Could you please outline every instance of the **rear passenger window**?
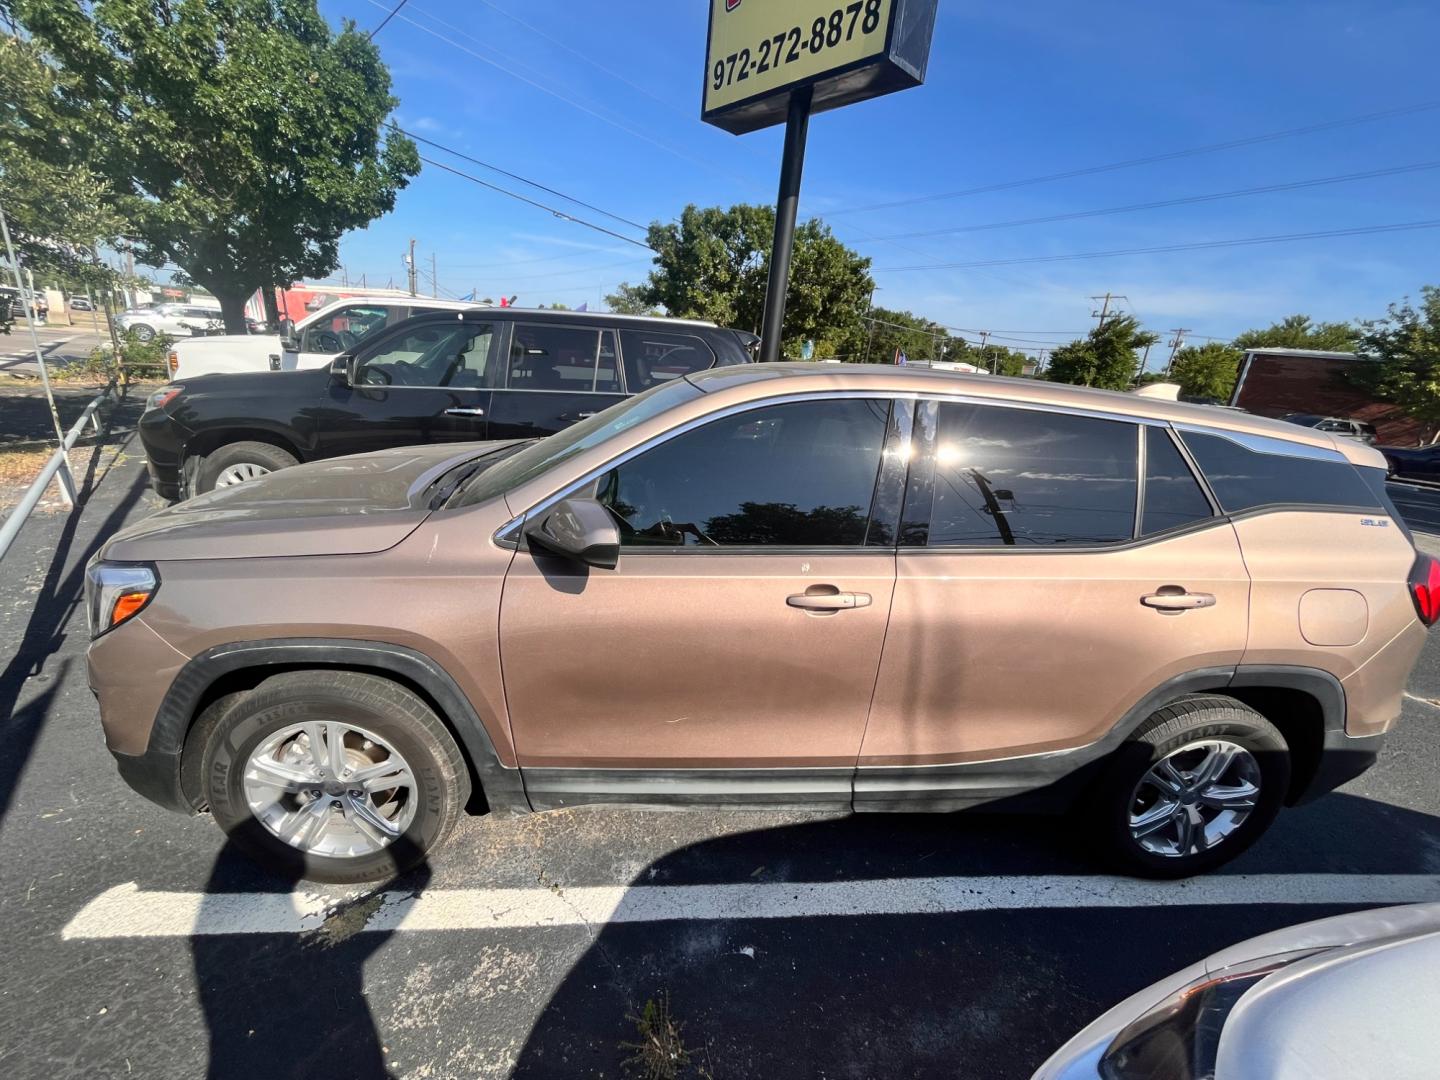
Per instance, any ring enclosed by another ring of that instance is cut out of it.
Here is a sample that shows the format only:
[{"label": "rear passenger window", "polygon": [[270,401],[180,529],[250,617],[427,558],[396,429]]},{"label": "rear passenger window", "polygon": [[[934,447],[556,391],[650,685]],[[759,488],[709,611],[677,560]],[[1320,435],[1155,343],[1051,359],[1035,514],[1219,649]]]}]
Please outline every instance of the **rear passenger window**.
[{"label": "rear passenger window", "polygon": [[[1224,512],[1235,513],[1265,505],[1323,505],[1379,509],[1376,499],[1353,466],[1337,454],[1331,459],[1288,455],[1288,448],[1300,455],[1312,451],[1312,447],[1262,437],[1254,438],[1255,449],[1222,435],[1183,431],[1182,438],[1203,471]],[[1329,454],[1317,449],[1314,453]]]},{"label": "rear passenger window", "polygon": [[620,334],[628,389],[629,393],[636,393],[662,382],[711,367],[715,361],[715,356],[706,343],[698,337],[649,331],[623,330]]},{"label": "rear passenger window", "polygon": [[1161,428],[1152,426],[1146,428],[1146,463],[1142,526],[1142,535],[1148,535],[1213,517],[1211,506],[1200,485],[1167,431]]},{"label": "rear passenger window", "polygon": [[932,547],[1012,546],[1029,547],[1115,543],[1132,539],[1137,497],[1137,437],[1135,424],[1066,414],[972,404],[944,403],[939,405],[933,502],[928,543]]},{"label": "rear passenger window", "polygon": [[[601,374],[600,342],[601,332],[596,329],[532,324],[517,324],[514,329],[510,355],[509,385],[510,389],[585,392],[597,390],[597,381],[603,383],[598,389],[618,393],[614,383],[613,343],[609,344],[610,356],[607,372]],[[609,341],[613,340],[612,332],[606,331],[603,336]]]}]

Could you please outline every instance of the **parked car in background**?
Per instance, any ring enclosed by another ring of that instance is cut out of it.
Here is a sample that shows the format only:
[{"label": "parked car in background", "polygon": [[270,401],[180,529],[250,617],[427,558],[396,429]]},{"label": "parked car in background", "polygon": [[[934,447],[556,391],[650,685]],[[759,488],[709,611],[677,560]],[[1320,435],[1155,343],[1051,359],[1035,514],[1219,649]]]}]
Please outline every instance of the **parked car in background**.
[{"label": "parked car in background", "polygon": [[[1208,871],[1249,847],[1285,806],[1325,793],[1368,768],[1401,710],[1402,689],[1440,610],[1440,564],[1416,550],[1388,502],[1380,453],[1351,440],[1238,413],[1070,386],[888,366],[739,364],[698,371],[732,352],[727,330],[655,320],[523,312],[415,318],[336,364],[338,371],[204,379],[206,385],[246,379],[245,407],[284,392],[308,401],[323,455],[375,439],[465,438],[467,422],[503,442],[394,449],[302,465],[179,504],[117,533],[89,566],[90,678],[120,771],[142,794],[178,811],[206,806],[235,841],[273,867],[334,882],[385,877],[423,857],[471,804],[508,812],[604,803],[945,812],[979,804],[1063,811],[1116,869],[1166,878]],[[205,387],[171,401],[176,426],[219,414]],[[557,408],[584,419],[543,440]]]},{"label": "parked car in background", "polygon": [[658,383],[714,366],[749,362],[748,336],[706,323],[589,313],[450,305],[451,309],[400,318],[409,308],[374,307],[377,328],[307,330],[318,348],[340,344],[345,350],[324,368],[187,377],[156,392],[139,424],[154,487],[170,500],[242,482],[300,462],[402,445],[550,435]]},{"label": "parked car in background", "polygon": [[1039,1069],[1033,1080],[1341,1080],[1430,1080],[1440,1059],[1440,977],[1440,904],[1422,904],[1349,914],[1287,928],[1227,948],[1130,997],[1085,1028]]},{"label": "parked car in background", "polygon": [[282,319],[281,332],[210,336],[174,342],[168,360],[171,378],[178,381],[205,375],[250,372],[305,370],[326,366],[337,355],[360,344],[366,337],[420,313],[473,310],[481,307],[472,303],[416,297],[377,299],[344,299],[327,305],[293,326]]},{"label": "parked car in background", "polygon": [[1359,420],[1315,414],[1291,413],[1280,418],[1284,421],[1354,439],[1373,446],[1378,440],[1377,431],[1373,424]]},{"label": "parked car in background", "polygon": [[1440,444],[1415,448],[1379,447],[1385,458],[1390,475],[1398,479],[1432,483],[1440,483]]},{"label": "parked car in background", "polygon": [[84,297],[74,297],[67,300],[68,307],[73,311],[92,312],[94,309],[92,302],[88,299]]},{"label": "parked car in background", "polygon": [[166,303],[147,308],[128,309],[115,317],[116,326],[122,332],[133,332],[140,341],[149,341],[159,333],[174,337],[187,337],[193,334],[206,333],[223,325],[223,318],[219,307],[191,304]]}]

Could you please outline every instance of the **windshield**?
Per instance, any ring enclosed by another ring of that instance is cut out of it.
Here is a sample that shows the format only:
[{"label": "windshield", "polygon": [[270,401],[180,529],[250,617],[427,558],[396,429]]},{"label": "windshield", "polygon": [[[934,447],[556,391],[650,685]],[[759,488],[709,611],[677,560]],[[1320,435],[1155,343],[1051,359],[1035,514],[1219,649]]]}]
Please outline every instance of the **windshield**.
[{"label": "windshield", "polygon": [[537,441],[476,477],[457,501],[457,505],[470,505],[484,501],[531,480],[553,467],[640,423],[698,396],[703,393],[681,377],[662,384],[610,407],[552,436]]}]

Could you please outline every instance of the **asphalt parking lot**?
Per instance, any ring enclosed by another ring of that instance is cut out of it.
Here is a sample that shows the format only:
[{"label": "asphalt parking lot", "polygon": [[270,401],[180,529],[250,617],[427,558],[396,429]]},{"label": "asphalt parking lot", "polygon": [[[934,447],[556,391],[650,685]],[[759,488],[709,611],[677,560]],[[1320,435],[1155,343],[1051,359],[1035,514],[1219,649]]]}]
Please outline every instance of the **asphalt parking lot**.
[{"label": "asphalt parking lot", "polygon": [[[154,808],[122,785],[104,748],[84,672],[83,564],[105,536],[160,504],[146,486],[132,402],[112,413],[103,443],[75,456],[88,495],[80,514],[35,516],[0,568],[0,633],[9,646],[0,682],[0,867],[7,977],[0,986],[0,1076],[29,1077],[621,1077],[643,1037],[638,1020],[667,1008],[689,1055],[678,1075],[702,1077],[1023,1077],[1092,1016],[1151,981],[1220,947],[1280,926],[1362,907],[1440,897],[1440,636],[1433,636],[1412,682],[1402,721],[1378,767],[1337,794],[1285,814],[1258,846],[1214,877],[1155,885],[1098,875],[1068,822],[991,815],[818,817],[783,813],[580,810],[521,818],[467,819],[428,866],[365,896],[262,876],[205,819],[183,819]],[[1396,488],[1395,501],[1430,550],[1440,553],[1440,493]]]}]

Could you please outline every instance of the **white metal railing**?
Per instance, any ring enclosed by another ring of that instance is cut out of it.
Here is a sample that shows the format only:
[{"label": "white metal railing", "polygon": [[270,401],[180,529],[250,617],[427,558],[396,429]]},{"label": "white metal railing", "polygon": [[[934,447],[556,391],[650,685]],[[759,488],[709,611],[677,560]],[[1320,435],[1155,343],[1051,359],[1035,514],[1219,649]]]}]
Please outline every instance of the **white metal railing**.
[{"label": "white metal railing", "polygon": [[28,517],[40,500],[51,479],[58,476],[62,495],[68,507],[74,509],[77,493],[74,478],[69,465],[67,453],[78,439],[85,424],[89,422],[97,433],[102,429],[97,411],[102,402],[114,392],[115,386],[113,382],[88,404],[54,453],[13,510],[0,526],[0,560],[4,557]]}]

